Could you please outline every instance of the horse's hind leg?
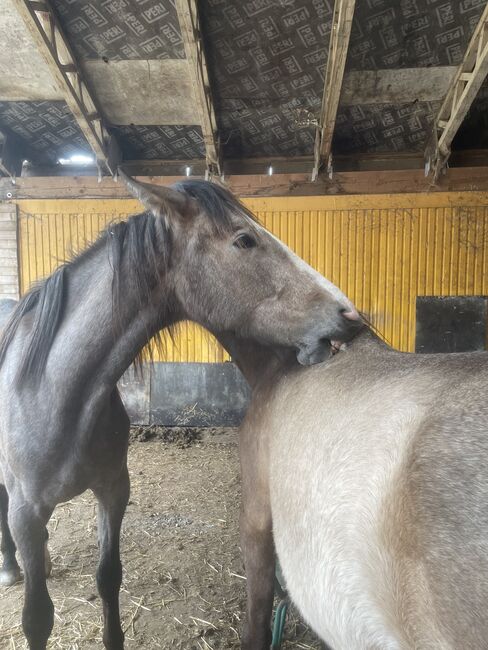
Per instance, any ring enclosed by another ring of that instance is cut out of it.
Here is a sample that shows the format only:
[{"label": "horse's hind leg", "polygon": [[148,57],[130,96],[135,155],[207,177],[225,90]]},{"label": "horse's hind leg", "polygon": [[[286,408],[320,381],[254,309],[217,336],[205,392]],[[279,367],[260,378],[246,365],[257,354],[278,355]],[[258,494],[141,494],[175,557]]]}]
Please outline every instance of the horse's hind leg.
[{"label": "horse's hind leg", "polygon": [[29,645],[30,650],[45,650],[47,642],[52,630],[54,618],[54,608],[47,589],[46,580],[45,552],[46,532],[46,526],[51,513],[43,512],[36,506],[11,493],[9,512],[9,522],[11,530],[22,560],[25,584],[24,588],[25,592],[22,620],[23,629]]},{"label": "horse's hind leg", "polygon": [[0,585],[7,586],[13,585],[21,580],[21,575],[19,566],[16,559],[16,548],[10,530],[8,523],[8,505],[9,503],[8,494],[5,486],[0,484],[0,517],[1,539],[1,550],[3,557],[3,564],[0,573]]},{"label": "horse's hind leg", "polygon": [[119,608],[119,594],[122,578],[122,567],[120,559],[120,532],[122,521],[128,501],[130,488],[127,468],[126,465],[117,481],[94,491],[99,503],[98,518],[98,529],[100,560],[97,572],[97,585],[103,603],[104,625],[103,640],[105,647],[109,650],[122,650],[124,646],[124,634],[121,627]]}]

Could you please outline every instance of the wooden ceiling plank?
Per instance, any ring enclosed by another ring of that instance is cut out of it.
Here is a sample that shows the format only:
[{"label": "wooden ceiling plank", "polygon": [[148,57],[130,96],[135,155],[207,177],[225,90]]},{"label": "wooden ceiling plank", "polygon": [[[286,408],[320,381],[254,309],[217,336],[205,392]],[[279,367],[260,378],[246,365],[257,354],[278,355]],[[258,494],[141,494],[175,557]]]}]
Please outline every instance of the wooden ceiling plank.
[{"label": "wooden ceiling plank", "polygon": [[335,0],[329,47],[329,52],[326,70],[321,111],[316,136],[315,156],[312,181],[316,180],[322,164],[330,165],[332,142],[344,75],[356,0]]}]

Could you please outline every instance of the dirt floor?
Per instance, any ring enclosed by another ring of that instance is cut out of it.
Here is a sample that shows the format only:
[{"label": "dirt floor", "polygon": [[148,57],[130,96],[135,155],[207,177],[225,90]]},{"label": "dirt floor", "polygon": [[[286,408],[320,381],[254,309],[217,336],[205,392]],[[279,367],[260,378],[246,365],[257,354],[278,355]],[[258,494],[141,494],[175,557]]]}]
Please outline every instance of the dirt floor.
[{"label": "dirt floor", "polygon": [[[124,522],[122,538],[122,556],[124,575],[121,596],[121,607],[127,649],[231,650],[239,648],[239,636],[243,618],[245,581],[238,539],[239,485],[236,430],[152,430],[135,429],[130,447],[129,463],[132,485],[131,498]],[[89,492],[57,508],[50,524],[50,546],[53,562],[53,572],[48,584],[55,607],[55,625],[49,647],[68,650],[101,648],[101,606],[94,581],[97,559],[95,500]],[[21,584],[0,591],[0,648],[18,649],[26,647],[19,622],[23,588]],[[284,648],[322,648],[293,612],[288,618]]]}]

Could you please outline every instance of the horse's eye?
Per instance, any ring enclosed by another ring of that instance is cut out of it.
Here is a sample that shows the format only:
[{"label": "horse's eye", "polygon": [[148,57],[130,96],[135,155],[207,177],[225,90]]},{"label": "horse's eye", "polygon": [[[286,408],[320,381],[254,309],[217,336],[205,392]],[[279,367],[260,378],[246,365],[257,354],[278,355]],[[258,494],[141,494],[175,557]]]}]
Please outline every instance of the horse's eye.
[{"label": "horse's eye", "polygon": [[233,245],[238,248],[245,249],[253,248],[257,245],[256,241],[248,234],[241,234],[234,240]]}]

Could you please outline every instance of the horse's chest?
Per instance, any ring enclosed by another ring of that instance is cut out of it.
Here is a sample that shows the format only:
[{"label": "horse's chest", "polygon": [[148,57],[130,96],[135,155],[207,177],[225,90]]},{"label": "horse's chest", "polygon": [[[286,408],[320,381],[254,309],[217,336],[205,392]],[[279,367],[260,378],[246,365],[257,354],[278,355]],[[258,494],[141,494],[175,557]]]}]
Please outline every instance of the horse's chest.
[{"label": "horse's chest", "polygon": [[293,436],[288,426],[275,438],[272,445],[271,492],[275,542],[291,596],[309,623],[335,650],[398,649],[404,647],[394,628],[393,614],[388,611],[390,599],[393,611],[393,573],[390,559],[382,541],[382,509],[385,497],[401,460],[401,450],[407,436],[399,430],[395,444],[390,443],[392,431],[383,431],[378,421],[371,430],[366,422],[348,422],[341,416],[335,420],[329,411],[325,424],[321,428],[315,423],[307,430],[296,430]]}]

